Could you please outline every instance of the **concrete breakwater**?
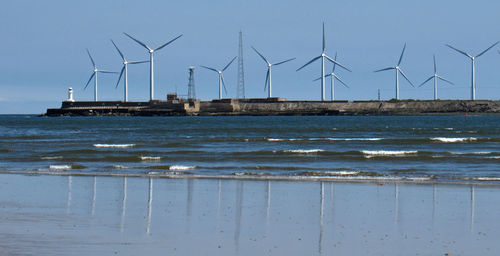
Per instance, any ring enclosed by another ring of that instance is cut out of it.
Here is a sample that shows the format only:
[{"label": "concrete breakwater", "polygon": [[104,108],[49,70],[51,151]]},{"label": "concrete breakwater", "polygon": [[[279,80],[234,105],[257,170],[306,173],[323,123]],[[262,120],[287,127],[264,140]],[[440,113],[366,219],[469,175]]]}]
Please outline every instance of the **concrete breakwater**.
[{"label": "concrete breakwater", "polygon": [[446,114],[451,115],[468,113],[473,114],[500,114],[500,101],[480,100],[473,101],[467,100],[433,100],[421,101],[413,100],[369,101],[290,101],[278,98],[268,99],[227,99],[207,101],[177,99],[165,101],[156,100],[147,102],[102,101],[98,102],[82,101],[63,101],[61,108],[47,109],[46,116],[179,116],[248,115],[262,116],[285,115],[431,115]]}]

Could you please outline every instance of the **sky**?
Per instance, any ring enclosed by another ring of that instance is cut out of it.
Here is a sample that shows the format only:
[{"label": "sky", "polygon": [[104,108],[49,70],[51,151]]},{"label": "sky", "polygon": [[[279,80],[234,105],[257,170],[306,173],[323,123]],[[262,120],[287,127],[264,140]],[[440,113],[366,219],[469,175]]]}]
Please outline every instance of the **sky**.
[{"label": "sky", "polygon": [[[123,62],[109,40],[114,40],[129,60],[148,60],[148,52],[123,34],[127,32],[152,47],[156,47],[182,34],[181,38],[155,53],[155,99],[165,99],[167,93],[175,92],[186,96],[190,65],[195,67],[196,96],[204,101],[218,98],[218,77],[216,73],[200,68],[200,64],[220,69],[238,54],[238,32],[243,31],[246,98],[260,98],[268,96],[264,89],[267,66],[249,46],[254,46],[272,62],[296,57],[294,61],[272,68],[273,96],[294,100],[321,100],[320,81],[312,82],[320,76],[321,65],[319,61],[297,72],[298,68],[320,54],[322,49],[322,23],[325,22],[326,42],[326,54],[332,57],[338,52],[338,61],[353,71],[338,70],[337,74],[351,87],[336,87],[335,92],[337,100],[362,100],[377,99],[378,88],[382,99],[390,99],[395,97],[395,81],[394,72],[373,73],[374,70],[396,65],[403,46],[408,43],[401,67],[416,87],[433,74],[432,55],[436,54],[439,74],[455,84],[438,83],[440,99],[470,99],[470,60],[444,45],[450,44],[475,56],[500,39],[497,28],[500,23],[500,1],[484,0],[473,1],[431,0],[414,1],[370,0],[331,1],[269,0],[163,1],[157,0],[131,1],[127,0],[115,1],[96,0],[78,1],[49,0],[45,1],[16,0],[0,3],[0,29],[2,37],[0,41],[0,114],[43,113],[48,108],[58,107],[67,97],[68,88],[73,87],[75,100],[93,100],[93,84],[84,90],[93,68],[85,49],[91,52],[98,68],[119,71]],[[500,93],[500,45],[477,59],[476,67],[477,98],[498,100]],[[149,64],[129,66],[129,99],[135,101],[149,101]],[[113,74],[100,74],[98,88],[99,100],[123,100],[123,82],[115,89],[118,76]],[[416,89],[401,79],[399,96],[403,99],[433,99],[432,83]],[[224,97],[236,97],[237,65],[236,60],[224,74],[228,92]],[[331,70],[332,66],[328,64],[325,71]]]}]

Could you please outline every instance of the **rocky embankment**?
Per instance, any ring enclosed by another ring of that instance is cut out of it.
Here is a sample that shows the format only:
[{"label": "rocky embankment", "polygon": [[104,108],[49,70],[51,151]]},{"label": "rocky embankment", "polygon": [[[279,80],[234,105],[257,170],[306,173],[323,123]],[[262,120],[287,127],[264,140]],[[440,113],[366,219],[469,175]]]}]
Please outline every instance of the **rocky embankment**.
[{"label": "rocky embankment", "polygon": [[446,115],[471,114],[500,114],[500,101],[475,100],[477,101],[455,100],[417,101],[411,100],[393,101],[356,101],[352,102],[342,101],[327,102],[315,101],[290,101],[274,98],[269,100],[265,99],[248,99],[244,100],[230,99],[207,101],[181,101],[123,102],[63,102],[62,107],[57,109],[48,109],[45,115],[50,116],[99,116],[103,115],[116,116],[163,116],[230,115],[259,115],[263,116],[282,115],[437,115],[442,114]]}]

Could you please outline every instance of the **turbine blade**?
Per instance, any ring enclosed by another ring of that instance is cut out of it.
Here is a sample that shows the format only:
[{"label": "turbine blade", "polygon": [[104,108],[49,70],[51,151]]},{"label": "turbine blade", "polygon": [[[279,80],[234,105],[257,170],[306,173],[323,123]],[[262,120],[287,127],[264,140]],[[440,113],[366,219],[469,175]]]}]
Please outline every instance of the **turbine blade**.
[{"label": "turbine blade", "polygon": [[439,79],[452,85],[454,85],[454,83],[438,75],[437,78],[439,78]]},{"label": "turbine blade", "polygon": [[166,43],[160,46],[153,50],[156,51],[157,51],[163,48],[173,42],[179,38],[183,36],[182,34],[180,35]]},{"label": "turbine blade", "polygon": [[296,71],[302,70],[301,69],[315,61],[320,58],[322,57],[320,56],[314,58],[313,59],[298,69]]},{"label": "turbine blade", "polygon": [[95,75],[95,73],[93,72],[85,86],[84,89],[85,90],[88,86],[90,82]]},{"label": "turbine blade", "polygon": [[144,43],[136,39],[130,35],[124,32],[124,34],[136,42],[150,51],[153,50],[149,47]]},{"label": "turbine blade", "polygon": [[389,70],[396,69],[393,67],[390,67],[386,68],[374,71],[375,72],[380,72]]},{"label": "turbine blade", "polygon": [[290,59],[276,63],[272,64],[273,65],[278,65],[291,61],[296,59],[297,58],[292,58]]},{"label": "turbine blade", "polygon": [[325,33],[325,26],[323,21],[323,32],[322,36],[323,35],[322,48],[323,54],[326,50],[326,46]]},{"label": "turbine blade", "polygon": [[340,77],[338,77],[338,76],[334,74],[332,78],[332,79],[336,78],[339,82],[347,88],[350,88],[347,84],[340,79]]},{"label": "turbine blade", "polygon": [[87,52],[90,59],[92,63],[94,68],[96,67],[96,65],[88,49],[86,49]]},{"label": "turbine blade", "polygon": [[219,71],[213,68],[201,65],[199,66],[202,67],[206,69],[211,70],[218,73]]},{"label": "turbine blade", "polygon": [[435,55],[433,55],[434,65],[434,73],[437,73],[437,68]]},{"label": "turbine blade", "polygon": [[112,39],[110,39],[112,43],[118,52],[124,62],[126,61],[124,56],[123,54],[119,49]]},{"label": "turbine blade", "polygon": [[412,87],[415,87],[413,84],[404,73],[402,69],[399,69],[399,71],[403,76],[410,84]]},{"label": "turbine blade", "polygon": [[270,71],[269,69],[269,67],[266,74],[266,77],[264,90],[265,92],[268,84],[269,76]]},{"label": "turbine blade", "polygon": [[226,96],[227,95],[227,91],[225,83],[224,78],[221,72],[220,77],[221,75],[221,79]]},{"label": "turbine blade", "polygon": [[433,76],[430,77],[418,86],[420,88],[421,87],[435,77]]},{"label": "turbine blade", "polygon": [[464,51],[458,49],[448,44],[445,45],[452,49],[470,58],[471,58],[473,57]]},{"label": "turbine blade", "polygon": [[123,74],[125,69],[125,65],[124,65],[121,70],[118,80],[116,84],[115,89],[118,88],[119,83]]},{"label": "turbine blade", "polygon": [[[331,74],[327,74],[324,76],[325,78],[329,76],[332,76],[332,74],[335,76],[333,73],[329,73]],[[318,78],[312,81],[317,81],[321,79],[321,77]]]},{"label": "turbine blade", "polygon": [[108,71],[104,70],[99,70],[96,72],[105,73],[111,73],[118,74],[119,72]]},{"label": "turbine blade", "polygon": [[497,42],[495,43],[488,48],[479,54],[475,56],[477,57],[475,58],[479,57],[488,51],[499,43],[500,42]]},{"label": "turbine blade", "polygon": [[401,54],[397,65],[398,66],[401,64],[403,56],[405,51],[406,45],[406,43],[405,43]]},{"label": "turbine blade", "polygon": [[128,62],[128,64],[136,64],[147,63],[151,61],[130,61],[132,62]]},{"label": "turbine blade", "polygon": [[268,60],[259,52],[252,46],[251,47],[264,61],[269,65],[270,64]]},{"label": "turbine blade", "polygon": [[[335,62],[332,69],[332,73],[334,73],[336,66]],[[335,54],[334,60],[337,61],[337,51]]]},{"label": "turbine blade", "polygon": [[222,70],[223,73],[233,62],[237,57],[236,55]]},{"label": "turbine blade", "polygon": [[351,70],[342,65],[338,62],[335,60],[334,60],[328,56],[325,55],[326,58],[335,64],[350,72],[352,72]]}]

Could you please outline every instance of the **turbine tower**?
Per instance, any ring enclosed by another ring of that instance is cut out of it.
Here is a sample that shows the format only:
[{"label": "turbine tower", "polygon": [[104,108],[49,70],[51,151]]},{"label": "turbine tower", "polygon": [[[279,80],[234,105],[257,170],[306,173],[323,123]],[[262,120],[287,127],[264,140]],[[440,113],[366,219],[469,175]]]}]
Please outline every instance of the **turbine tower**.
[{"label": "turbine tower", "polygon": [[85,90],[88,86],[91,80],[94,78],[94,101],[98,101],[97,91],[98,83],[98,73],[118,73],[116,72],[109,71],[103,70],[99,70],[96,65],[88,49],[86,49],[89,57],[92,63],[94,70],[93,68],[93,72],[85,86],[84,89]]},{"label": "turbine tower", "polygon": [[[334,62],[333,68],[331,73],[325,75],[325,77],[331,76],[331,101],[333,101],[335,100],[334,89],[334,82],[336,78],[341,84],[347,88],[349,88],[350,87],[339,78],[335,73],[336,64]],[[334,60],[337,60],[337,54],[336,52]],[[321,79],[321,77],[314,80],[312,81],[316,81]]]},{"label": "turbine tower", "polygon": [[476,93],[475,74],[475,59],[479,57],[488,51],[499,43],[500,42],[496,42],[488,48],[477,55],[475,56],[473,56],[464,51],[458,49],[448,44],[446,44],[446,46],[470,58],[471,60],[471,100],[475,100],[476,98]]},{"label": "turbine tower", "polygon": [[276,66],[293,60],[296,58],[293,58],[282,61],[275,63],[271,63],[259,52],[252,46],[252,48],[266,63],[268,68],[267,71],[265,85],[264,89],[265,91],[267,86],[268,90],[268,98],[271,98],[272,96],[271,92],[272,92],[271,74],[271,70],[272,66]]},{"label": "turbine tower", "polygon": [[150,61],[127,61],[122,53],[112,39],[111,41],[121,57],[123,61],[123,66],[120,73],[119,78],[117,82],[116,87],[117,88],[121,79],[121,78],[124,73],[124,102],[127,102],[128,100],[128,64],[137,64],[149,62]]},{"label": "turbine tower", "polygon": [[244,75],[244,69],[243,50],[243,44],[242,33],[240,30],[239,35],[239,42],[238,61],[238,77],[237,94],[237,98],[245,98],[245,94]]},{"label": "turbine tower", "polygon": [[321,100],[325,102],[325,58],[330,61],[338,65],[348,71],[351,72],[351,70],[350,70],[339,63],[328,56],[326,54],[326,48],[325,35],[324,22],[323,25],[323,37],[322,48],[322,52],[320,56],[314,58],[310,61],[295,71],[298,71],[312,63],[317,60],[321,58],[321,83],[322,87],[321,88]]},{"label": "turbine tower", "polygon": [[237,57],[236,55],[222,70],[217,70],[217,69],[201,65],[201,67],[202,67],[206,69],[211,70],[218,73],[219,77],[218,89],[219,99],[222,99],[222,85],[224,88],[224,90],[227,95],[227,90],[225,84],[224,78],[223,77],[223,73],[233,62]]},{"label": "turbine tower", "polygon": [[140,45],[147,49],[150,55],[150,101],[154,100],[154,52],[159,50],[163,48],[176,40],[182,36],[183,35],[180,35],[164,44],[154,49],[150,48],[149,46],[142,42],[136,39],[130,35],[126,33],[123,33],[127,36],[136,42]]},{"label": "turbine tower", "polygon": [[430,77],[421,84],[418,86],[421,87],[425,84],[432,79],[434,79],[434,100],[437,100],[438,98],[437,85],[437,80],[439,79],[453,85],[453,83],[438,75],[437,72],[437,68],[435,55],[433,55],[434,65],[434,75]]},{"label": "turbine tower", "polygon": [[378,72],[390,70],[395,70],[396,76],[396,99],[399,100],[399,74],[401,74],[409,83],[412,87],[415,87],[412,83],[407,77],[403,71],[400,66],[405,50],[406,46],[406,42],[405,44],[401,54],[398,62],[396,66],[394,67],[390,67],[374,71],[374,72]]}]

